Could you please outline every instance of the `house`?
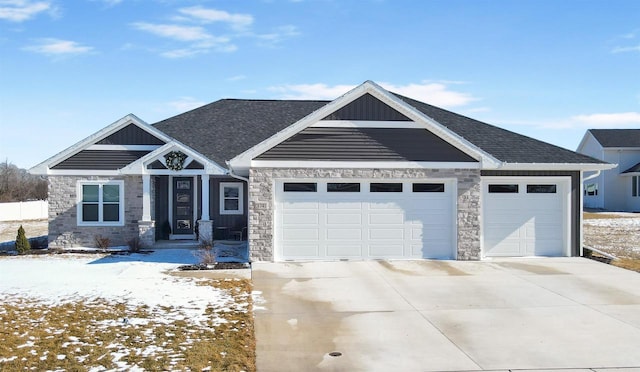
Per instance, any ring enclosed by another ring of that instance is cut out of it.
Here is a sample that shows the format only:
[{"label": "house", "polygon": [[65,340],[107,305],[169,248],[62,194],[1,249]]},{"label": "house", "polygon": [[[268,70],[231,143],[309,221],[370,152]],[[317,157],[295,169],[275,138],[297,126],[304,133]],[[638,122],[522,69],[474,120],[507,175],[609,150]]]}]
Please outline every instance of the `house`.
[{"label": "house", "polygon": [[640,129],[589,129],[585,134],[578,147],[577,152],[599,159],[606,162],[619,165],[615,169],[605,170],[586,176],[584,183],[584,206],[588,208],[602,209],[614,211],[626,211],[635,212],[640,211]]},{"label": "house", "polygon": [[113,244],[121,244],[138,235],[147,245],[165,239],[225,238],[228,232],[247,226],[251,260],[409,259],[420,258],[471,260],[500,256],[575,256],[581,254],[582,172],[611,169],[608,163],[465,117],[388,91],[368,81],[332,101],[256,100],[224,99],[150,125],[130,114],[31,169],[31,173],[47,175],[50,184],[49,209],[49,238],[51,247],[91,246],[97,234],[110,238]]}]

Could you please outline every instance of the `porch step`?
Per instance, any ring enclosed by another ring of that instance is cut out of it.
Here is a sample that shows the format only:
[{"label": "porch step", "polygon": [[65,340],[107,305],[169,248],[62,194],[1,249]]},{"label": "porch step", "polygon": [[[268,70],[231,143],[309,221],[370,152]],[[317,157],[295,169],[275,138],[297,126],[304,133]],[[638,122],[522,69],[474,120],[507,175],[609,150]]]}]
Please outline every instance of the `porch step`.
[{"label": "porch step", "polygon": [[152,249],[165,249],[170,248],[177,249],[175,248],[184,249],[195,249],[199,248],[199,241],[195,240],[159,240],[154,243]]}]

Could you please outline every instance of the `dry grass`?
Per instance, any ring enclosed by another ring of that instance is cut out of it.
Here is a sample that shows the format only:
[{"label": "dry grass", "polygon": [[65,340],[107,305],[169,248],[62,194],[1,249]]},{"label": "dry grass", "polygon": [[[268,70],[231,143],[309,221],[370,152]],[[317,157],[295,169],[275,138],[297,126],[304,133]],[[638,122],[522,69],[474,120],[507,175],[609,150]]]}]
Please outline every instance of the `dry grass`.
[{"label": "dry grass", "polygon": [[[635,227],[624,222],[631,218],[640,218],[640,215],[628,214],[593,213],[585,212],[583,216],[585,221],[584,226],[584,238],[586,246],[596,248],[619,257],[619,259],[611,261],[611,264],[623,268],[640,272],[640,252],[638,249],[640,246],[640,231]],[[611,220],[611,222],[603,225],[594,220]]]},{"label": "dry grass", "polygon": [[610,219],[629,218],[635,218],[632,216],[622,215],[618,214],[600,213],[584,212],[583,215],[583,219],[587,220],[602,219]]},{"label": "dry grass", "polygon": [[[248,303],[248,311],[228,311],[223,314],[211,307],[207,309],[207,313],[218,312],[204,325],[194,325],[187,319],[183,320],[165,316],[173,312],[173,308],[151,309],[145,306],[134,308],[123,303],[115,304],[101,300],[72,302],[53,306],[23,299],[0,305],[0,370],[86,370],[94,367],[106,369],[129,369],[136,366],[145,370],[194,370],[255,371],[255,343],[250,293],[252,284],[246,280],[210,280],[199,284],[213,286],[224,290],[233,295],[237,303]],[[221,323],[213,320],[219,317],[226,319]]]},{"label": "dry grass", "polygon": [[37,237],[39,236],[48,235],[48,222],[45,218],[44,220],[16,221],[0,222],[0,242],[14,241],[16,239],[17,231],[20,225],[23,225],[27,238]]}]

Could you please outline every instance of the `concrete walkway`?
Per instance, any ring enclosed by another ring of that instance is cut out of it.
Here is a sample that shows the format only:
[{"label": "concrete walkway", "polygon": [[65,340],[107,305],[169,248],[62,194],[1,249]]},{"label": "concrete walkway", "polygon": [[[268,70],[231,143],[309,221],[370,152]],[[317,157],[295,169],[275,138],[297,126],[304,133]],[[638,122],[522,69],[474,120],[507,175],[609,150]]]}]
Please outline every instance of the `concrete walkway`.
[{"label": "concrete walkway", "polygon": [[[628,372],[640,369],[640,274],[581,258],[538,258],[532,259],[504,259],[479,262],[437,261],[387,261],[288,263],[253,263],[258,371],[461,371],[527,369],[532,370],[567,369],[571,371],[611,371],[616,367]],[[341,356],[330,356],[337,351]]]}]

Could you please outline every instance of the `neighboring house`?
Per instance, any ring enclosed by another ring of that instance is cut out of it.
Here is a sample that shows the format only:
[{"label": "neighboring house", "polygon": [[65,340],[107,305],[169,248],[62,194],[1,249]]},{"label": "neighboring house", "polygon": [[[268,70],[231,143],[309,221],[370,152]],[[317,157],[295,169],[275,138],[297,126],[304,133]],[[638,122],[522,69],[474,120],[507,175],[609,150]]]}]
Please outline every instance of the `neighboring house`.
[{"label": "neighboring house", "polygon": [[369,80],[333,101],[253,100],[221,100],[151,125],[130,114],[31,169],[31,173],[47,175],[50,183],[49,208],[49,238],[51,248],[93,244],[95,234],[110,238],[113,244],[123,244],[137,235],[150,245],[160,239],[191,239],[220,237],[247,226],[251,260],[313,260],[395,258],[427,258],[472,260],[496,256],[573,256],[581,254],[581,179],[583,172],[610,169],[610,164],[386,91]]},{"label": "neighboring house", "polygon": [[[585,134],[576,151],[612,164],[618,164],[617,168],[603,171],[593,178],[584,180],[584,206],[588,208],[604,209],[614,211],[640,211],[640,129],[590,129]],[[586,178],[591,177],[587,173]]]}]

